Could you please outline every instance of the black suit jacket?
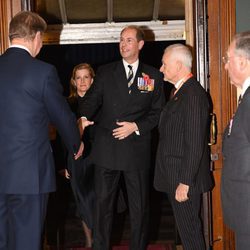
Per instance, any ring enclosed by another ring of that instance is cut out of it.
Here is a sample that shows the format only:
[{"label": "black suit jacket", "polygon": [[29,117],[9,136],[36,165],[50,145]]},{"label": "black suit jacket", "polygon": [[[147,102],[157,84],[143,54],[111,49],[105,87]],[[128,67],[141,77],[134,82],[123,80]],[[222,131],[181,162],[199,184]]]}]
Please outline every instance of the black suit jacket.
[{"label": "black suit jacket", "polygon": [[222,206],[225,223],[238,233],[245,234],[249,234],[250,222],[250,111],[250,88],[248,88],[245,93],[240,103],[234,116],[230,136],[229,133],[229,125],[225,131],[223,141],[223,150],[224,162],[222,172],[221,184]]},{"label": "black suit jacket", "polygon": [[157,152],[154,185],[157,190],[165,192],[175,192],[179,182],[190,186],[189,192],[204,192],[209,190],[213,185],[212,179],[209,166],[209,150],[208,145],[209,123],[209,102],[207,94],[198,82],[194,78],[190,78],[179,90],[173,98],[167,103],[162,112],[159,124],[159,143]]},{"label": "black suit jacket", "polygon": [[18,48],[9,48],[0,58],[0,90],[1,94],[0,103],[0,115],[1,119],[0,126],[0,193],[21,194],[35,194],[51,192],[55,190],[55,173],[53,157],[49,139],[48,126],[49,122],[53,123],[57,128],[69,150],[72,154],[78,150],[80,142],[79,137],[79,133],[76,124],[76,120],[62,94],[62,87],[60,83],[55,69],[53,66],[36,59],[31,56],[26,50]]},{"label": "black suit jacket", "polygon": [[[79,112],[81,116],[86,116],[90,121],[94,114],[99,110],[98,120],[96,121],[96,133],[93,146],[92,157],[95,164],[110,169],[124,170],[143,169],[150,167],[150,147],[151,131],[157,124],[164,99],[163,94],[162,76],[158,70],[140,62],[135,76],[131,94],[129,94],[126,73],[122,61],[118,61],[110,64],[105,65],[99,68],[93,84],[85,96],[84,102],[82,102],[79,108]],[[117,127],[116,122],[121,121],[136,122],[139,129],[140,135],[132,134],[123,140],[115,139],[112,135],[112,130]],[[137,84],[138,78],[143,76],[143,73],[148,75],[152,79],[154,79],[154,91],[140,91]]]}]

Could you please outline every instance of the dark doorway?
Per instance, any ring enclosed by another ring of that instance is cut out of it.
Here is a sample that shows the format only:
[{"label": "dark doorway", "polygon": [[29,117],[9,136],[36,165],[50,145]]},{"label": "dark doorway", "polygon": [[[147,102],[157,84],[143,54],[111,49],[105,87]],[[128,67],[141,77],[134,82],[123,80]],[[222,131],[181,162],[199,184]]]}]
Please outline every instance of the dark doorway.
[{"label": "dark doorway", "polygon": [[[84,44],[62,45],[55,45],[43,46],[38,58],[52,64],[57,68],[60,79],[64,89],[65,96],[69,95],[69,84],[72,70],[75,65],[85,62],[91,64],[95,71],[101,65],[121,59],[119,51],[118,43],[110,43],[106,44]],[[174,220],[171,208],[165,195],[155,191],[152,183],[151,188],[150,225],[149,238],[150,242],[176,242],[176,233]],[[55,234],[56,241],[51,234],[48,238],[52,239],[53,244],[57,244],[69,246],[84,245],[84,236],[79,219],[75,215],[74,199],[67,194],[68,200],[65,200],[65,190],[64,193],[61,197],[57,195],[60,199],[57,204],[53,203],[49,208],[50,210],[57,210],[55,206],[59,205],[69,210],[63,213],[65,217],[64,222],[60,221],[60,226]],[[184,41],[163,41],[161,42],[146,42],[140,54],[140,60],[159,69],[161,65],[162,54],[167,46],[177,42],[184,43]],[[128,212],[115,215],[112,240],[114,244],[118,244],[129,239],[129,219]],[[157,137],[157,129],[153,130],[152,150],[153,160],[158,142]],[[170,83],[164,83],[166,96],[168,96],[172,87]],[[153,181],[154,169],[154,161],[152,161],[151,175]],[[67,182],[63,187],[67,189],[66,191],[70,193],[70,187]],[[65,202],[69,202],[68,206]],[[63,182],[60,177],[60,182]]]},{"label": "dark doorway", "polygon": [[[71,73],[74,66],[80,63],[85,62],[89,63],[94,69],[96,71],[98,67],[103,64],[118,60],[120,59],[119,47],[118,43],[107,43],[103,44],[102,43],[98,44],[82,44],[60,45],[44,45],[39,55],[39,58],[44,61],[48,62],[56,66],[59,76],[64,87],[65,95],[68,95],[68,89]],[[163,41],[159,42],[146,42],[140,54],[140,58],[143,62],[153,66],[159,69],[161,65],[161,60],[164,49],[169,45],[177,42],[184,43],[184,41]]]}]

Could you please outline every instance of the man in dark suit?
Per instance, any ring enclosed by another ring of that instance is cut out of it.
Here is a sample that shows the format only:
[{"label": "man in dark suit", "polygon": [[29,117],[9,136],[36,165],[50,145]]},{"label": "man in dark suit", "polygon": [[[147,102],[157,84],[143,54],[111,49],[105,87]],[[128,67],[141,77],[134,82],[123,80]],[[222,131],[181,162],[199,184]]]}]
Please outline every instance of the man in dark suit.
[{"label": "man in dark suit", "polygon": [[0,250],[41,250],[41,237],[47,205],[48,193],[55,190],[55,173],[53,157],[49,139],[48,127],[50,122],[56,125],[67,146],[73,157],[78,158],[82,152],[82,146],[79,133],[74,116],[71,112],[62,94],[62,88],[55,69],[52,65],[42,62],[34,58],[39,52],[42,46],[42,36],[46,29],[46,23],[40,16],[31,12],[20,12],[10,21],[9,36],[12,45],[0,58],[0,115],[1,119],[0,126]]},{"label": "man in dark suit", "polygon": [[226,56],[224,57],[225,69],[228,71],[231,83],[241,90],[239,105],[234,115],[226,129],[225,129],[223,141],[223,149],[224,163],[222,171],[221,188],[222,204],[223,214],[225,222],[236,234],[236,250],[243,250],[250,249],[250,111],[250,39],[250,31],[237,34],[229,46]]},{"label": "man in dark suit", "polygon": [[148,195],[149,183],[150,152],[151,130],[157,125],[163,101],[162,80],[161,74],[158,70],[139,61],[139,53],[144,44],[144,36],[142,30],[135,26],[128,26],[122,30],[120,37],[120,52],[123,59],[119,61],[105,65],[99,68],[95,79],[91,89],[87,92],[85,100],[80,107],[80,115],[85,117],[90,120],[98,109],[100,110],[100,116],[96,124],[96,132],[92,155],[95,165],[95,178],[96,206],[94,232],[94,250],[110,250],[110,236],[112,227],[113,209],[115,197],[117,192],[119,179],[123,174],[125,182],[128,198],[131,228],[130,250],[146,250],[149,207]]},{"label": "man in dark suit", "polygon": [[192,56],[191,52],[187,46],[180,44],[175,44],[166,48],[163,55],[160,71],[164,73],[164,80],[168,81],[174,85],[176,89],[172,98],[163,109],[160,119],[159,126],[159,142],[156,159],[156,163],[154,185],[157,190],[167,193],[170,202],[172,206],[177,226],[183,246],[185,250],[205,250],[205,245],[200,218],[201,193],[209,191],[213,185],[211,173],[209,167],[209,150],[208,145],[209,123],[209,112],[210,108],[209,101],[207,94],[200,84],[196,81],[191,72],[192,60]]}]

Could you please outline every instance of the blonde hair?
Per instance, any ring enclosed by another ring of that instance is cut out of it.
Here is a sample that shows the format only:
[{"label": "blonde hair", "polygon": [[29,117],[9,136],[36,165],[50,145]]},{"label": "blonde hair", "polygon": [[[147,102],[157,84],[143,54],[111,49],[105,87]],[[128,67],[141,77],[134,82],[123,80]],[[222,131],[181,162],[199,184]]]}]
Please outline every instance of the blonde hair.
[{"label": "blonde hair", "polygon": [[91,78],[94,78],[95,74],[93,68],[89,65],[91,64],[86,63],[82,63],[77,65],[73,68],[72,75],[70,81],[70,93],[69,98],[70,98],[74,97],[73,98],[77,97],[78,93],[77,95],[77,89],[75,85],[75,81],[76,73],[78,70],[85,69],[89,71]]}]

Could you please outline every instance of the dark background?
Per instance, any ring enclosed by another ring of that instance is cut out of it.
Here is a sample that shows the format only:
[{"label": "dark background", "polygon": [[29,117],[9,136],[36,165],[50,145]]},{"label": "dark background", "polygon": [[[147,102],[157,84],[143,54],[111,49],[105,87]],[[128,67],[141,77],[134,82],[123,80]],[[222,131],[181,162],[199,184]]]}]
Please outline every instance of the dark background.
[{"label": "dark background", "polygon": [[[69,84],[72,70],[74,66],[80,63],[89,63],[93,67],[96,73],[98,66],[121,59],[119,51],[119,43],[101,43],[99,44],[83,44],[61,45],[44,45],[38,57],[38,58],[42,60],[50,63],[56,66],[59,76],[64,87],[64,94],[67,96],[69,92]],[[147,64],[151,65],[159,69],[161,65],[161,61],[164,50],[168,45],[179,42],[181,41],[163,41],[161,42],[146,42],[143,48],[140,53],[140,60]],[[166,82],[165,87],[168,93],[172,86]]]}]

